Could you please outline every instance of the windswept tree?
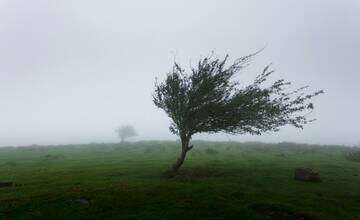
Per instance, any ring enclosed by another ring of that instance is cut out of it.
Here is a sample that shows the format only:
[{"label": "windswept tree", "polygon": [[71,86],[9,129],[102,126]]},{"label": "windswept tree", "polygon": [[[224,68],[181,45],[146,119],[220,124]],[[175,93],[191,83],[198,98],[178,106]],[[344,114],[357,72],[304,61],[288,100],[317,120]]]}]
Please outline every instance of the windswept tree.
[{"label": "windswept tree", "polygon": [[121,143],[124,143],[126,138],[132,137],[137,135],[137,133],[133,126],[129,125],[124,125],[126,126],[121,126],[120,128],[116,129],[116,131],[119,136],[121,140]]},{"label": "windswept tree", "polygon": [[167,74],[165,81],[160,83],[156,81],[153,96],[153,103],[164,111],[173,120],[169,128],[171,132],[179,136],[181,141],[181,155],[166,173],[170,176],[176,175],[184,161],[187,153],[194,147],[190,143],[192,136],[197,133],[212,133],[223,132],[231,134],[242,134],[249,133],[255,135],[259,135],[267,132],[278,131],[280,127],[289,124],[297,128],[302,128],[306,124],[314,120],[307,117],[315,106],[308,100],[324,92],[322,90],[307,94],[303,93],[307,86],[295,90],[287,91],[290,83],[282,79],[267,83],[269,76],[274,72],[268,64],[253,82],[246,86],[240,86],[239,82],[234,80],[234,75],[245,68],[256,53],[235,60],[231,65],[227,65],[228,55],[223,59],[214,58],[210,56],[200,60],[195,68],[191,68],[190,74],[186,74],[184,70],[175,61],[172,71]]}]

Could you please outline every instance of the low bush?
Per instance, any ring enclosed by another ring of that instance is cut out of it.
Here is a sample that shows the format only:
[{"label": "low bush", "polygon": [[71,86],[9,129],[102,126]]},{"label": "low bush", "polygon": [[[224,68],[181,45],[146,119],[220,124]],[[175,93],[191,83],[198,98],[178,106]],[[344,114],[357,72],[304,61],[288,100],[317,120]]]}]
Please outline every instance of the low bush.
[{"label": "low bush", "polygon": [[360,162],[360,149],[354,149],[350,150],[349,152],[347,152],[345,156],[347,160],[351,161]]}]

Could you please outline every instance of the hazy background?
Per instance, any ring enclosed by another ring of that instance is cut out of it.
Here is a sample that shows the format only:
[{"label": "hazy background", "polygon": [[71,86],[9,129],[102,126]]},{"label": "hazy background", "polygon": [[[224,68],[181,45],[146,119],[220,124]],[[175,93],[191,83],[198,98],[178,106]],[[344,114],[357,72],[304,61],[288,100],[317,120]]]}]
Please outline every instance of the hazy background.
[{"label": "hazy background", "polygon": [[360,143],[360,82],[359,70],[360,32],[360,1],[286,0],[277,1],[201,0],[194,1],[186,0],[119,1],[112,0],[100,1],[78,0],[0,0],[0,146],[13,145],[80,143],[95,142],[111,142],[119,141],[114,131],[118,126],[129,123],[135,126],[140,136],[134,139],[178,139],[168,131],[170,119],[153,105],[151,96],[156,75],[161,80],[171,68],[174,58],[187,68],[212,51],[220,57],[228,53],[232,59],[251,53],[267,45],[267,47],[238,78],[246,82],[253,79],[271,61],[276,72],[272,78],[284,78],[294,83],[294,88],[304,85],[311,85],[310,90],[323,89],[327,93],[314,99],[316,109],[312,116],[319,119],[302,130],[285,127],[279,132],[261,136],[198,135],[195,139],[250,141],[287,141],[328,144],[344,144],[351,145]]}]

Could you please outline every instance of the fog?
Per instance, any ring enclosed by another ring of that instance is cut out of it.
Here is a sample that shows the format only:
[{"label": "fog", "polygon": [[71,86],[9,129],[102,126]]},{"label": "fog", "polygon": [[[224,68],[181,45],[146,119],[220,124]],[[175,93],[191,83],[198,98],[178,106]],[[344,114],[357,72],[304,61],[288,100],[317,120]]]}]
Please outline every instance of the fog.
[{"label": "fog", "polygon": [[193,1],[187,0],[178,1],[160,0],[106,1],[64,0],[60,1],[38,0],[0,0],[0,146],[42,144],[61,144],[120,141],[114,130],[121,125],[132,124],[140,135],[131,140],[177,139],[168,129],[170,120],[162,110],[156,108],[151,101],[155,78],[163,79],[175,60],[187,69],[199,59],[213,53],[220,58],[229,53],[231,60],[246,55],[266,46],[265,50],[258,55],[249,67],[237,76],[244,85],[253,79],[269,62],[276,71],[271,79],[284,78],[294,83],[292,89],[308,84],[311,92],[322,88],[326,93],[314,98],[315,109],[311,116],[318,119],[301,130],[289,126],[281,128],[280,132],[256,136],[246,135],[206,134],[196,135],[194,139],[278,142],[283,141],[324,144],[341,144],[352,145],[360,143],[360,98],[359,74],[360,28],[360,2],[356,0],[340,1],[306,0],[302,1],[276,0],[272,1],[204,0]]}]

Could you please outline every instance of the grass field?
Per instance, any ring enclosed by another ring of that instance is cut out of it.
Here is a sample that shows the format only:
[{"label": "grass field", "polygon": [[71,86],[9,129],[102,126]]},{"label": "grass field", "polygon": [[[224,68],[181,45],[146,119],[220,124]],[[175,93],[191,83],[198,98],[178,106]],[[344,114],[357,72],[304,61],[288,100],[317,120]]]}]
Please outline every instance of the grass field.
[{"label": "grass field", "polygon": [[[360,219],[360,163],[345,160],[346,148],[338,146],[316,146],[285,143],[277,144],[194,141],[195,148],[189,153],[182,170],[182,174],[172,179],[163,178],[161,174],[175,161],[179,151],[179,143],[150,141],[124,144],[95,144],[48,147],[34,146],[18,148],[0,148],[0,181],[13,181],[16,186],[0,188],[0,219],[344,219]],[[294,171],[295,167],[311,167],[320,172],[322,182],[303,182],[294,180]]]}]

